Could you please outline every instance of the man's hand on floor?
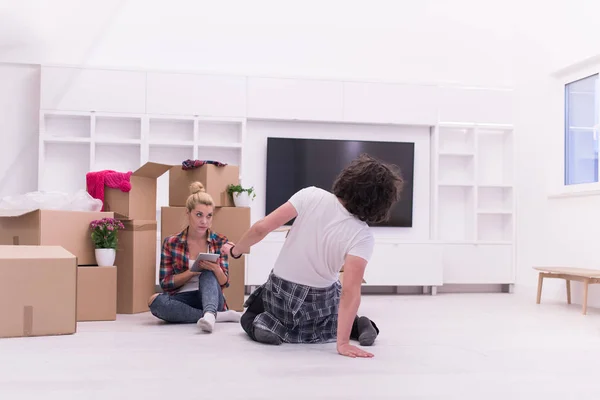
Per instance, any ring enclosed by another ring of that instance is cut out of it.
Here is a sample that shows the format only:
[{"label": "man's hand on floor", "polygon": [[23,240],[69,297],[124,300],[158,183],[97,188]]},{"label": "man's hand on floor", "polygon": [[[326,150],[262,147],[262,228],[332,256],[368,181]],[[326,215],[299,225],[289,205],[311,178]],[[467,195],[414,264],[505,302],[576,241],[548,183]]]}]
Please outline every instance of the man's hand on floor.
[{"label": "man's hand on floor", "polygon": [[353,358],[371,358],[375,356],[371,353],[367,352],[355,346],[348,344],[342,344],[337,346],[337,350],[339,354],[345,356]]}]

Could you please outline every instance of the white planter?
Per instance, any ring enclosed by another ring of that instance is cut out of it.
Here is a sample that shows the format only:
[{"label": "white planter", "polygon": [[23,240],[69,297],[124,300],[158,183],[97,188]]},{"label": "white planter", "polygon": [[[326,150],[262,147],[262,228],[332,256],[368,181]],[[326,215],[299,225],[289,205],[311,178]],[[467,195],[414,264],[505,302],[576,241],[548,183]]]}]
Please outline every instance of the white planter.
[{"label": "white planter", "polygon": [[96,261],[98,266],[113,266],[116,256],[116,249],[108,249],[96,248],[95,253]]},{"label": "white planter", "polygon": [[232,193],[233,200],[236,207],[250,207],[252,200],[249,193],[247,192],[240,192],[236,193]]}]

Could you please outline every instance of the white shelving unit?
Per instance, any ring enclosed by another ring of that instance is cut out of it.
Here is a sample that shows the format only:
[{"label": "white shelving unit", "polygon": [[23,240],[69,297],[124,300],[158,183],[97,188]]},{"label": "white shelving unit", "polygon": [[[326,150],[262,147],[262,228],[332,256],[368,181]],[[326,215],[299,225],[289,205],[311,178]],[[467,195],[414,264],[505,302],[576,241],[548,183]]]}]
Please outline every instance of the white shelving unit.
[{"label": "white shelving unit", "polygon": [[[434,130],[435,161],[433,206],[437,222],[434,226],[433,233],[434,239],[447,244],[444,274],[444,283],[498,283],[511,284],[514,280],[514,263],[512,258],[515,235],[514,222],[515,207],[513,182],[513,130],[511,126],[486,124],[442,124]],[[489,268],[491,263],[498,272],[497,278],[485,279],[486,273],[474,273],[473,269],[479,268],[483,271]],[[454,259],[454,254],[462,254],[463,260]],[[499,256],[495,258],[489,255],[495,253]]]},{"label": "white shelving unit", "polygon": [[[322,122],[330,124],[389,124],[397,126],[428,126],[433,131],[429,159],[431,169],[430,188],[430,236],[422,242],[412,243],[395,236],[378,243],[367,284],[392,286],[417,285],[514,283],[515,199],[513,158],[514,134],[510,124],[514,122],[512,90],[435,84],[407,84],[242,76],[208,75],[187,73],[114,70],[42,65],[38,189],[72,192],[86,187],[85,176],[88,171],[108,169],[123,171],[134,170],[149,160],[177,165],[186,159],[209,159],[239,165],[241,174],[256,180],[256,164],[265,161],[245,156],[258,150],[246,148],[246,120]],[[266,242],[249,260],[246,285],[263,284],[282,242]],[[168,174],[158,179],[157,220],[160,225],[160,207],[168,205]],[[398,262],[393,254],[408,255]]]},{"label": "white shelving unit", "polygon": [[[73,112],[42,110],[40,114],[40,156],[38,186],[40,190],[57,190],[72,192],[86,188],[86,173],[91,171],[112,170],[123,172],[134,171],[148,161],[177,165],[188,159],[209,159],[240,166],[240,176],[242,172],[242,156],[246,125],[243,119],[227,118],[219,119],[194,116],[168,116],[144,114],[124,114],[92,112]],[[158,178],[157,199],[157,221],[160,221],[160,208],[168,205],[168,173]]]}]

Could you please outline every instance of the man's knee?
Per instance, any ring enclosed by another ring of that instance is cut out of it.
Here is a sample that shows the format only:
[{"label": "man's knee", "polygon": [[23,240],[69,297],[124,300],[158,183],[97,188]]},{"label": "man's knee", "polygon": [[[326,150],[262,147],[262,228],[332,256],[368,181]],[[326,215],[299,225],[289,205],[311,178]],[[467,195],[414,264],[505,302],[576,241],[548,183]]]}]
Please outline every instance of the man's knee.
[{"label": "man's knee", "polygon": [[255,317],[256,319],[257,314],[251,312],[247,311],[243,313],[240,319],[240,323],[243,329],[248,335],[252,340],[256,340],[254,333],[254,327],[253,325]]}]

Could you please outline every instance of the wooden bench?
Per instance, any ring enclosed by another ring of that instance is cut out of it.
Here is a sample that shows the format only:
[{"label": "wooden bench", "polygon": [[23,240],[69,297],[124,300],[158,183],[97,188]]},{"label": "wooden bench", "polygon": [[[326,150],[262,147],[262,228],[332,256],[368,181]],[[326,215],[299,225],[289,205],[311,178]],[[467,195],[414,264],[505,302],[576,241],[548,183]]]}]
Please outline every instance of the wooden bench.
[{"label": "wooden bench", "polygon": [[584,290],[582,312],[585,316],[587,310],[588,288],[589,284],[596,284],[600,283],[600,270],[566,267],[534,267],[534,269],[540,271],[538,281],[537,300],[536,304],[540,304],[542,291],[543,281],[544,278],[557,278],[566,280],[567,303],[571,305],[571,290],[570,281],[576,281],[583,282],[584,286]]}]

